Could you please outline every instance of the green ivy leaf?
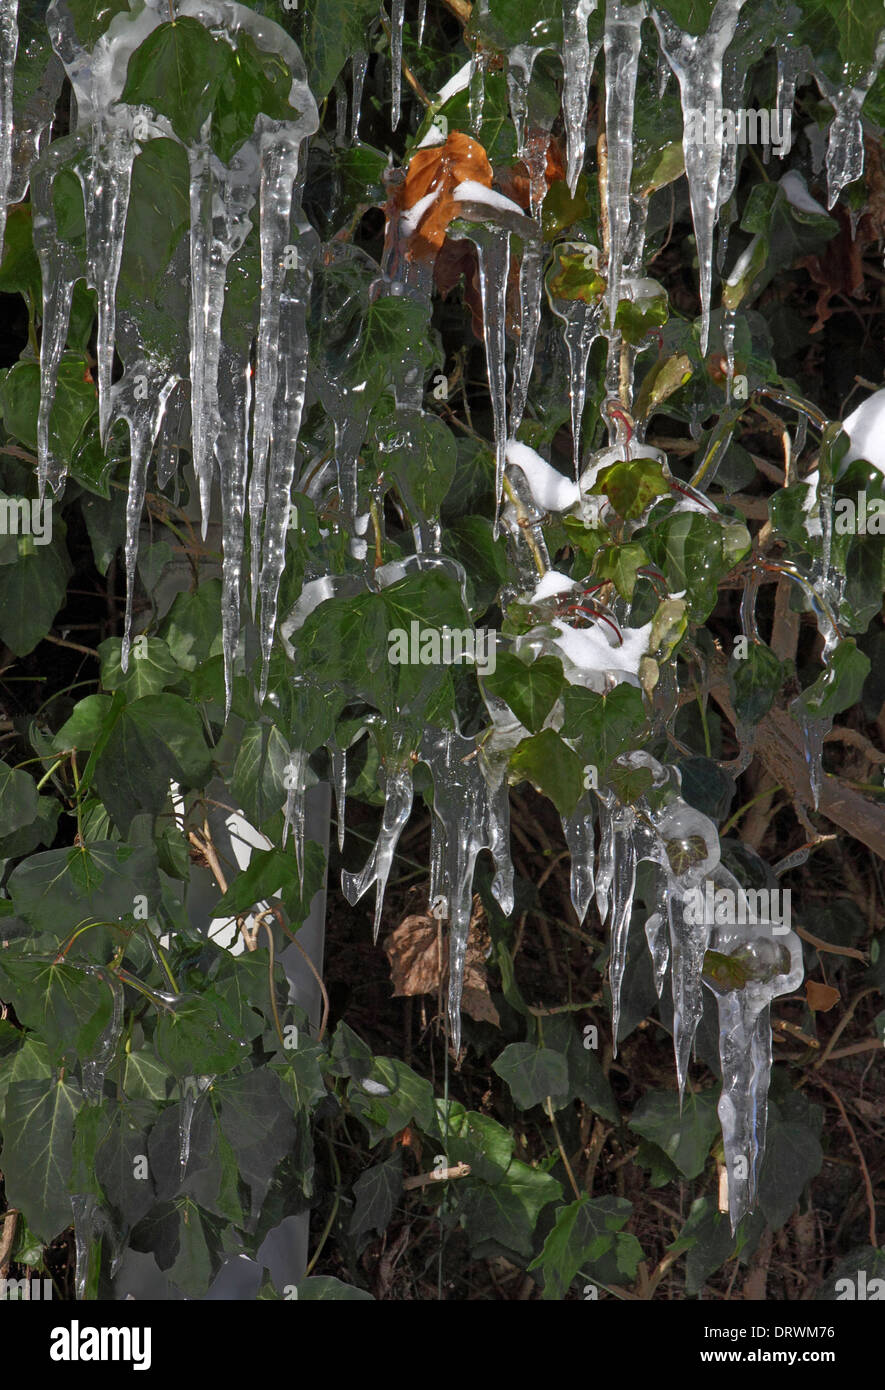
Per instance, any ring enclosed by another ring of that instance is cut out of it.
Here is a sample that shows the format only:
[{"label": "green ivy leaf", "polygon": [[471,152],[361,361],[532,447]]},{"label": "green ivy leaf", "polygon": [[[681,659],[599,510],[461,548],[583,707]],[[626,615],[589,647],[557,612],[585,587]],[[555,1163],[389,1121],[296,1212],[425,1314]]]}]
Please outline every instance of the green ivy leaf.
[{"label": "green ivy leaf", "polygon": [[158,694],[169,685],[173,685],[182,679],[182,672],[173,659],[166,642],[159,638],[140,636],[134,639],[130,654],[128,671],[124,673],[121,665],[122,641],[116,637],[107,638],[98,648],[102,663],[100,677],[102,686],[108,691],[123,690],[130,702],[146,695]]},{"label": "green ivy leaf", "polygon": [[715,1092],[711,1090],[700,1092],[686,1092],[681,1112],[677,1093],[649,1090],[641,1097],[629,1121],[629,1127],[647,1139],[657,1144],[687,1178],[695,1178],[703,1171],[718,1129]]},{"label": "green ivy leaf", "polygon": [[729,686],[737,715],[742,720],[754,727],[771,708],[784,680],[784,668],[770,648],[760,642],[751,642],[748,647],[745,659],[732,656],[729,662],[728,674]]},{"label": "green ivy leaf", "polygon": [[562,1187],[553,1177],[539,1169],[514,1159],[510,1164],[504,1177],[496,1184],[474,1183],[471,1178],[462,1198],[462,1222],[467,1231],[473,1252],[493,1251],[500,1247],[514,1252],[525,1260],[531,1256],[539,1217],[543,1208],[562,1197]]},{"label": "green ivy leaf", "polygon": [[402,1154],[400,1150],[386,1160],[368,1169],[360,1175],[354,1184],[355,1203],[349,1226],[349,1235],[354,1238],[371,1231],[385,1232],[402,1192]]},{"label": "green ivy leaf", "polygon": [[173,1008],[163,1009],[158,1018],[154,1042],[157,1055],[173,1075],[179,1078],[195,1075],[225,1074],[245,1059],[249,1048],[246,1040],[233,1034],[234,1023],[221,1001],[211,989],[200,995],[182,997]]},{"label": "green ivy leaf", "polygon": [[21,1023],[34,1031],[46,1044],[55,1063],[73,1056],[86,1060],[111,1016],[111,995],[108,986],[95,976],[67,963],[51,964],[22,958],[0,959],[0,980],[3,986],[3,997],[11,1002]]},{"label": "green ivy leaf", "polygon": [[512,653],[502,652],[497,657],[495,671],[484,677],[484,683],[489,692],[505,701],[524,727],[535,733],[540,730],[562,690],[564,679],[561,662],[553,656],[542,656],[529,665]]},{"label": "green ivy leaf", "polygon": [[7,1093],[4,1128],[7,1136],[2,1155],[7,1202],[23,1212],[31,1231],[48,1244],[72,1221],[72,1211],[68,1183],[72,1167],[72,1151],[75,1116],[82,1103],[82,1094],[76,1082],[67,1079],[55,1081],[25,1080],[14,1082]]},{"label": "green ivy leaf", "polygon": [[573,812],[583,792],[583,766],[577,755],[553,729],[545,729],[531,738],[523,740],[511,756],[510,769],[513,780],[526,779],[552,800],[561,816],[568,816]]},{"label": "green ivy leaf", "polygon": [[593,487],[606,495],[619,516],[630,519],[639,518],[655,497],[669,495],[669,486],[661,463],[651,458],[639,458],[626,462],[617,462],[601,470]]},{"label": "green ivy leaf", "polygon": [[543,1104],[549,1096],[554,1103],[568,1093],[568,1067],[563,1055],[550,1049],[526,1042],[510,1044],[492,1065],[492,1069],[506,1081],[516,1105],[524,1111],[538,1104]]},{"label": "green ivy leaf", "polygon": [[852,707],[860,699],[865,681],[872,667],[869,658],[859,650],[854,638],[845,638],[836,648],[826,669],[796,700],[795,704],[808,718],[819,719],[830,718]]},{"label": "green ivy leaf", "polygon": [[157,26],[130,57],[121,101],[135,105],[146,105],[169,119],[176,134],[186,144],[195,143],[207,118],[212,114],[218,92],[228,71],[230,48],[226,43],[213,37],[208,28],[197,19],[185,16]]},{"label": "green ivy leaf", "polygon": [[[597,1199],[583,1198],[557,1210],[555,1225],[547,1237],[541,1252],[527,1268],[542,1270],[544,1278],[543,1298],[562,1300],[568,1292],[576,1276],[586,1264],[596,1261],[616,1246],[622,1228],[632,1213],[632,1204],[623,1198],[607,1197]],[[623,1272],[631,1278],[635,1277],[637,1261],[634,1255],[635,1237],[624,1247]]]},{"label": "green ivy leaf", "polygon": [[619,593],[624,599],[632,600],[639,568],[650,563],[642,543],[629,541],[605,546],[595,552],[593,574],[600,579],[613,582]]},{"label": "green ivy leaf", "polygon": [[0,762],[0,836],[4,837],[23,827],[32,824],[38,813],[40,798],[33,778],[25,771],[11,767],[7,764]]}]

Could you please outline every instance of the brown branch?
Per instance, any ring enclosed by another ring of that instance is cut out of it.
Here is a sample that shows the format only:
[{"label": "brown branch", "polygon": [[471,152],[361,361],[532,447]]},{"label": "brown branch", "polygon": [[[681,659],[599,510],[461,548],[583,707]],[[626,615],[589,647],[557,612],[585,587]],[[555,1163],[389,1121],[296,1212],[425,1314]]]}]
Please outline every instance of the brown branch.
[{"label": "brown branch", "polygon": [[470,1175],[471,1171],[470,1165],[464,1161],[453,1166],[423,1173],[407,1178],[403,1182],[403,1190],[407,1191],[420,1189],[435,1183],[462,1178]]},{"label": "brown branch", "polygon": [[822,1087],[831,1095],[839,1111],[849,1135],[852,1146],[857,1156],[863,1178],[869,1215],[869,1228],[870,1244],[875,1248],[877,1247],[876,1220],[875,1200],[869,1171],[853,1127],[849,1119],[843,1103],[837,1091],[821,1077],[817,1078]]}]

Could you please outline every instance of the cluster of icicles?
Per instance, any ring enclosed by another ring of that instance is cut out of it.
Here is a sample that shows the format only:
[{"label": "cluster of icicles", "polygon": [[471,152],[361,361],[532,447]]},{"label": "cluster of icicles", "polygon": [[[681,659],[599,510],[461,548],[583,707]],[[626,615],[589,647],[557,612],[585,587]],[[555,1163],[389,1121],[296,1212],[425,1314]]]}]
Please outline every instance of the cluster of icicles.
[{"label": "cluster of icicles", "polygon": [[[277,25],[232,0],[175,0],[173,10],[232,40],[239,31],[286,61],[292,74],[292,121],[263,119],[226,166],[212,151],[209,124],[185,150],[190,173],[190,232],[185,263],[170,266],[168,283],[190,285],[189,343],[183,360],[158,359],[145,350],[135,318],[115,308],[134,162],[149,139],[179,140],[166,118],[120,101],[130,56],[169,15],[167,0],[133,0],[89,53],[83,50],[65,0],[52,0],[46,13],[59,79],[44,81],[21,126],[13,121],[17,0],[0,0],[0,236],[7,206],[30,190],[44,289],[38,453],[41,488],[61,489],[66,465],[51,452],[50,417],[79,267],[54,225],[53,183],[63,168],[75,168],[85,196],[87,277],[98,301],[97,379],[102,440],[124,419],[132,439],[126,544],[128,592],[124,662],[128,654],[136,554],[149,462],[155,456],[160,487],[169,480],[189,409],[189,442],[206,528],[213,480],[220,480],[224,553],[223,640],[228,692],[239,638],[245,526],[250,531],[252,613],[259,602],[264,681],[277,622],[277,603],[308,372],[308,302],[319,243],[299,204],[308,141],[318,127],[318,111],[297,46]],[[592,512],[592,474],[582,470],[580,435],[590,349],[597,336],[608,337],[607,391],[611,401],[631,400],[634,356],[614,326],[617,302],[656,291],[641,275],[647,206],[632,190],[633,112],[643,23],[658,34],[663,72],[676,74],[684,111],[739,104],[746,75],[728,56],[746,0],[717,0],[708,32],[698,39],[680,31],[664,11],[607,0],[603,35],[607,145],[607,328],[599,306],[552,298],[568,354],[576,482],[566,480],[514,439],[525,408],[542,310],[545,252],[540,227],[544,164],[527,132],[529,81],[545,37],[531,35],[508,55],[508,87],[520,154],[530,170],[530,212],[476,183],[457,189],[460,215],[449,235],[470,237],[478,252],[497,467],[496,524],[509,534],[532,596],[541,603],[557,594],[540,527],[525,521],[548,510]],[[676,772],[636,753],[633,762],[651,770],[658,797],[623,806],[608,789],[588,794],[564,828],[572,859],[572,897],[582,921],[593,896],[612,933],[611,980],[616,1037],[638,862],[648,860],[657,871],[657,902],[645,925],[659,995],[669,967],[680,1094],[701,1010],[704,952],[742,953],[746,985],[716,991],[721,1025],[722,1117],[733,1224],[753,1203],[763,1142],[771,1049],[769,1002],[801,979],[800,945],[792,933],[776,938],[767,923],[741,927],[686,920],[685,894],[705,882],[743,892],[721,864],[715,826],[681,799]],[[461,1043],[459,1007],[476,857],[487,849],[496,861],[494,892],[505,914],[513,908],[506,770],[508,753],[525,734],[503,703],[486,697],[493,728],[482,744],[452,731],[427,730],[417,751],[387,730],[388,754],[382,766],[385,802],[379,838],[362,873],[343,876],[351,901],[376,887],[376,927],[397,842],[411,810],[414,754],[428,765],[435,781],[430,898],[445,901],[450,931],[450,1015],[454,1045]],[[734,151],[685,141],[684,156],[699,259],[703,350],[709,336],[714,228],[735,181]],[[590,83],[600,44],[590,45],[587,23],[598,0],[564,0],[561,53],[568,184],[573,193],[584,164]],[[582,632],[560,623],[525,641],[561,655],[569,680],[603,691],[635,676],[648,631],[623,628],[620,657],[597,625]],[[257,207],[263,288],[254,351],[231,349],[221,332],[227,268],[250,231]],[[334,422],[337,487],[354,557],[366,556],[366,518],[357,516],[356,466],[366,424],[354,391],[336,391],[320,391]],[[295,630],[317,603],[352,586],[380,588],[414,569],[439,565],[464,574],[439,552],[439,525],[432,517],[414,524],[416,556],[356,579],[329,575],[310,581],[281,635]],[[858,86],[820,88],[834,109],[827,159],[830,202],[862,171],[861,105],[874,73]],[[524,246],[519,275],[521,329],[508,400],[505,328],[510,242],[515,233]],[[428,299],[430,282],[408,256],[393,255],[385,268],[388,291]],[[287,815],[301,856],[307,752],[293,750]],[[466,70],[448,84],[448,94],[469,86],[473,132],[480,132],[486,55],[480,47]],[[77,119],[70,138],[47,144],[63,68],[71,83]],[[787,111],[801,72],[814,70],[812,55],[782,52],[778,104]],[[392,125],[399,123],[403,0],[392,0]],[[608,460],[634,456],[623,410],[612,413]],[[421,412],[424,385],[407,377],[397,385],[397,406]],[[351,131],[355,139],[367,56],[354,56]],[[346,751],[330,749],[342,828]],[[387,241],[396,251],[415,229],[406,217]],[[686,492],[684,506],[717,509]],[[601,835],[598,866],[594,847],[594,807]],[[113,382],[115,349],[125,368]],[[498,515],[506,471],[509,500]],[[476,0],[480,21],[489,0]]]}]

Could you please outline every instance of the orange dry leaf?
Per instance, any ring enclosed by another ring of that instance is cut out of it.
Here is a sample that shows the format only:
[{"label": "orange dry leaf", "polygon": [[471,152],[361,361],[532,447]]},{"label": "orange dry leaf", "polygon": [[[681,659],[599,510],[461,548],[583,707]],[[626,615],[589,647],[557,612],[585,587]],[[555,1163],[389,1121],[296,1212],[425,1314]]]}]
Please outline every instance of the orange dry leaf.
[{"label": "orange dry leaf", "polygon": [[[394,996],[410,996],[437,993],[447,972],[448,954],[446,935],[435,918],[428,914],[413,914],[406,917],[385,940],[384,949],[390,961]],[[462,1002],[463,1010],[476,1020],[500,1025],[499,1015],[490,997],[484,962],[492,945],[479,895],[474,898],[467,945]]]},{"label": "orange dry leaf", "polygon": [[808,1006],[812,1011],[827,1012],[839,1001],[840,995],[838,990],[826,984],[806,979],[805,983]]},{"label": "orange dry leaf", "polygon": [[[548,189],[554,182],[565,180],[566,174],[561,148],[557,140],[544,131],[530,131],[526,139],[527,148],[531,156],[545,155],[545,180]],[[530,172],[525,162],[517,161],[506,170],[500,172],[498,182],[502,192],[526,210],[530,204]]]},{"label": "orange dry leaf", "polygon": [[455,188],[464,181],[471,180],[490,188],[492,184],[492,169],[485,150],[477,141],[458,131],[450,131],[445,143],[417,150],[411,159],[400,197],[400,210],[406,213],[422,204],[416,230],[410,239],[408,254],[413,259],[426,260],[434,257],[443,244],[448,225],[458,214],[458,205],[453,196]]}]

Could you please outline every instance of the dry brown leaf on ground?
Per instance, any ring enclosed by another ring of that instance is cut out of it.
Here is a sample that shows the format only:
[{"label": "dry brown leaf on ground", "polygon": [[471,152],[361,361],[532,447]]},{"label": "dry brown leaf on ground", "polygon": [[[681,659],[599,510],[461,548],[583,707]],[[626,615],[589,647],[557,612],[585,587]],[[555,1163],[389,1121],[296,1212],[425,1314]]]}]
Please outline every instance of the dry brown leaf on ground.
[{"label": "dry brown leaf on ground", "polygon": [[[448,948],[446,932],[429,912],[408,915],[383,942],[390,964],[394,996],[405,997],[438,993],[442,977],[447,976]],[[462,1008],[473,1019],[499,1026],[500,1018],[490,996],[485,966],[491,945],[485,914],[480,898],[476,894],[473,903],[466,954]]]},{"label": "dry brown leaf on ground", "polygon": [[400,208],[403,213],[408,213],[426,200],[409,243],[408,256],[414,260],[432,260],[443,245],[448,225],[458,213],[458,205],[454,198],[454,191],[459,184],[468,180],[477,182],[488,188],[492,185],[492,168],[483,145],[461,132],[452,130],[443,144],[418,149],[410,160],[405,180],[400,193]]}]

